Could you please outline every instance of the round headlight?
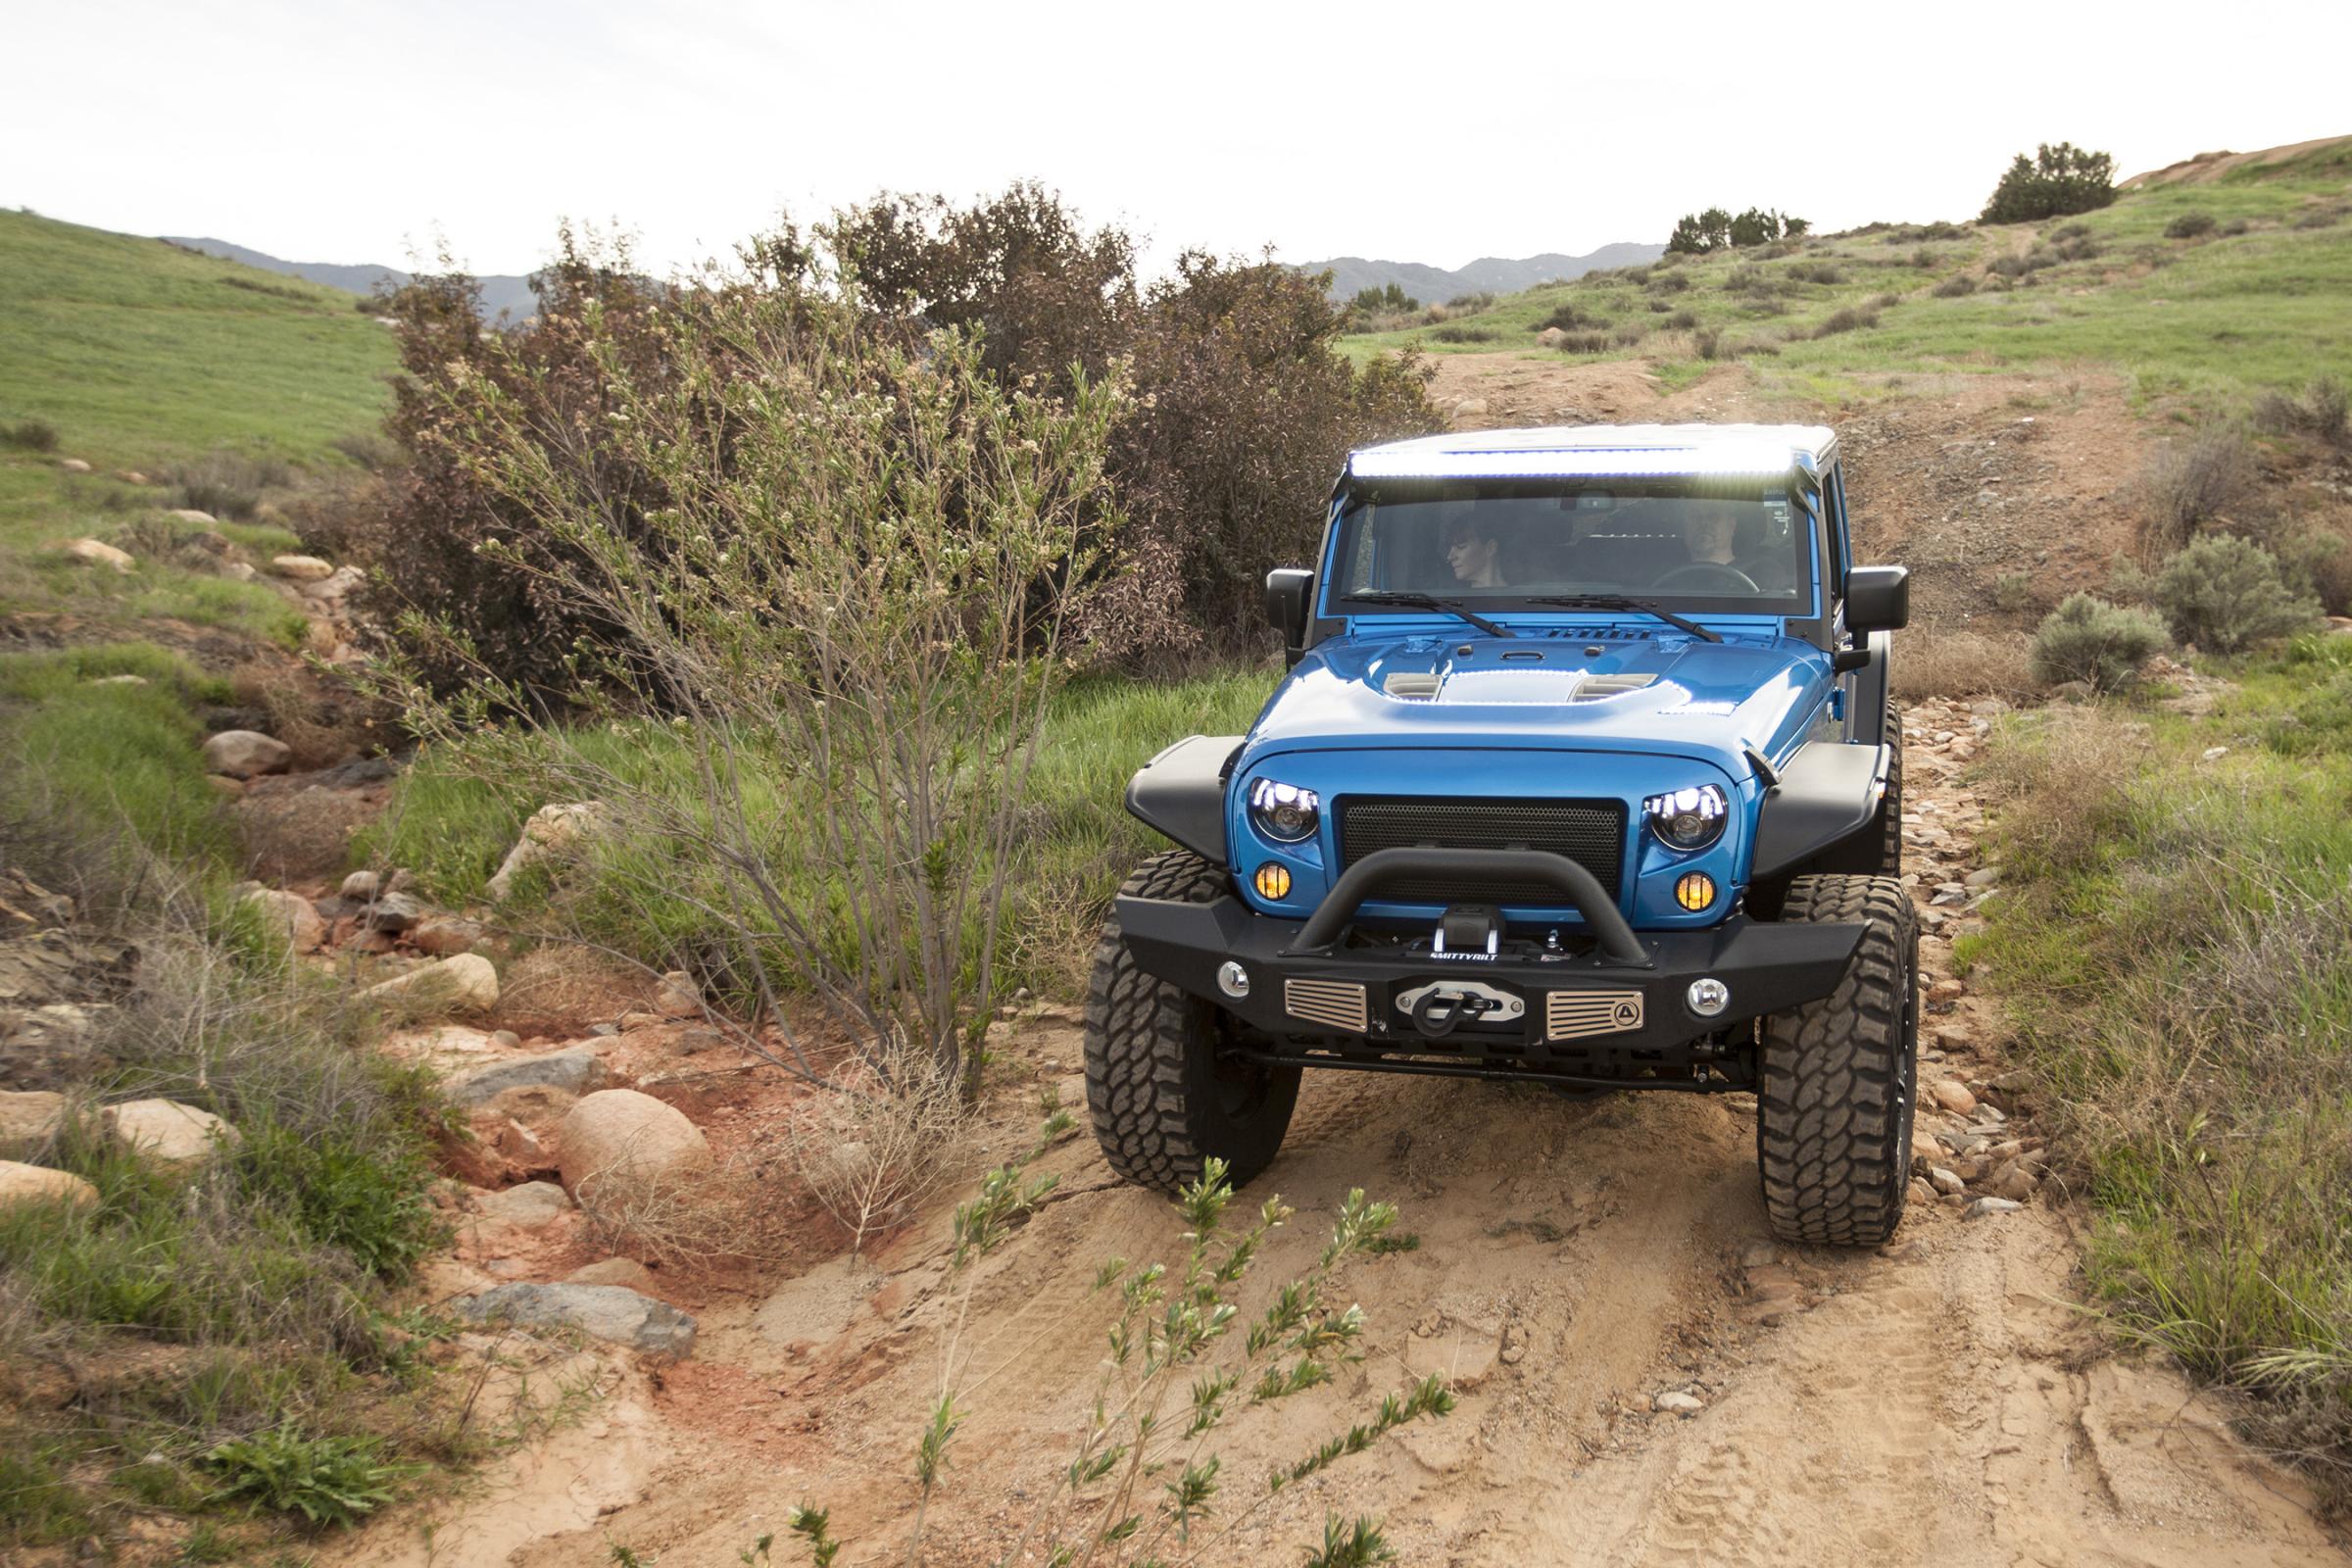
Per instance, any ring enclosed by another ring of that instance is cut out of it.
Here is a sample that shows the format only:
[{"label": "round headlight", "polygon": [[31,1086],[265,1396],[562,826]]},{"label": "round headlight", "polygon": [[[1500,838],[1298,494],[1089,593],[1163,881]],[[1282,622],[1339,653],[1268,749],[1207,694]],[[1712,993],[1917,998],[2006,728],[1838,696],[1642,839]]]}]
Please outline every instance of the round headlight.
[{"label": "round headlight", "polygon": [[1644,812],[1651,829],[1662,842],[1678,851],[1695,851],[1714,843],[1722,834],[1728,819],[1728,797],[1720,787],[1708,784],[1651,797],[1644,802]]},{"label": "round headlight", "polygon": [[1251,788],[1249,799],[1250,816],[1257,828],[1273,841],[1288,844],[1302,842],[1314,836],[1319,820],[1319,799],[1314,791],[1260,778]]}]

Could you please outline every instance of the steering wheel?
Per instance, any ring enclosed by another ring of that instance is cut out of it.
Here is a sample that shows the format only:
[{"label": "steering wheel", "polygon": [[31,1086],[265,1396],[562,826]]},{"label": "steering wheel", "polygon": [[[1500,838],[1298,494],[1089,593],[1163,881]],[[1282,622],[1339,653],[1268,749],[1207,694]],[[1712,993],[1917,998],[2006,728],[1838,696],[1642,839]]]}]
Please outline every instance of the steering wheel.
[{"label": "steering wheel", "polygon": [[1689,564],[1665,572],[1650,585],[1653,591],[1679,587],[1689,587],[1700,591],[1728,591],[1761,595],[1762,590],[1754,580],[1737,567],[1722,563],[1702,562]]}]

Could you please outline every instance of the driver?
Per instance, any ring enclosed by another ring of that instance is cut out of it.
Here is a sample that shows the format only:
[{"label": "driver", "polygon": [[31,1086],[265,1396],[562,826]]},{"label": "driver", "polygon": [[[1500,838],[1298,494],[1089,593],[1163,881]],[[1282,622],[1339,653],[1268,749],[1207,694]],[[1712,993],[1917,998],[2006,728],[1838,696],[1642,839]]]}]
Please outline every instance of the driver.
[{"label": "driver", "polygon": [[1720,502],[1696,503],[1685,516],[1683,532],[1692,564],[1738,565],[1735,545],[1738,517],[1732,505]]},{"label": "driver", "polygon": [[1492,524],[1481,521],[1475,508],[1464,508],[1446,520],[1442,535],[1447,562],[1455,580],[1463,586],[1489,589],[1506,586],[1501,569],[1501,544]]}]

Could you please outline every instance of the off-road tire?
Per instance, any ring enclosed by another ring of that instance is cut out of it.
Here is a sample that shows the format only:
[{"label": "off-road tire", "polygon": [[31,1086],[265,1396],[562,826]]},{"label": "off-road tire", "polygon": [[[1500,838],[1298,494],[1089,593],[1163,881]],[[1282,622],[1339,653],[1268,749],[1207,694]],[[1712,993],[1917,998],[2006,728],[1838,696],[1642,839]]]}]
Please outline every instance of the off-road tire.
[{"label": "off-road tire", "polygon": [[[1112,1170],[1128,1181],[1171,1194],[1200,1177],[1206,1157],[1222,1157],[1237,1188],[1261,1172],[1276,1156],[1295,1108],[1301,1069],[1252,1067],[1220,1058],[1218,1047],[1231,1039],[1239,1024],[1216,1007],[1142,970],[1132,959],[1114,913],[1102,929],[1089,988],[1084,1046],[1089,1110],[1098,1140]],[[1122,895],[1207,904],[1228,891],[1221,869],[1190,852],[1169,850],[1144,862],[1123,884]]]},{"label": "off-road tire", "polygon": [[1878,833],[1881,849],[1877,872],[1880,876],[1900,876],[1903,845],[1901,816],[1903,808],[1903,734],[1900,712],[1891,697],[1886,702],[1883,742],[1891,749],[1886,793],[1879,812]]},{"label": "off-road tire", "polygon": [[1864,931],[1839,984],[1831,995],[1764,1020],[1759,1054],[1758,1163],[1765,1205],[1776,1235],[1792,1242],[1876,1247],[1892,1236],[1906,1200],[1917,1085],[1916,1053],[1920,1004],[1915,911],[1902,883],[1883,876],[1820,875],[1797,878],[1788,888],[1781,918],[1788,922],[1864,924]]}]

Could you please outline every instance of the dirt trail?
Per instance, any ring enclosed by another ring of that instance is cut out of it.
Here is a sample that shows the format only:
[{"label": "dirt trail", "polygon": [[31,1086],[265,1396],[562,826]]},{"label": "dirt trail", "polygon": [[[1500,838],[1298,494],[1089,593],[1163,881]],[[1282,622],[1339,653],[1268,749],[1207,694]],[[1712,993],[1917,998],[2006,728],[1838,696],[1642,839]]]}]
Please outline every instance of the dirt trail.
[{"label": "dirt trail", "polygon": [[[1224,1516],[1186,1561],[1291,1562],[1330,1513],[1378,1515],[1402,1563],[1450,1565],[1754,1563],[1818,1565],[2340,1564],[2295,1477],[2243,1448],[2227,1431],[2227,1409],[2157,1361],[2121,1358],[2076,1308],[2082,1209],[2036,1177],[2028,1106],[2000,1087],[2002,1023],[1984,998],[1945,985],[1923,1027],[1923,1084],[1964,1086],[1984,1104],[1965,1114],[1923,1108],[1921,1146],[1972,1184],[1947,1198],[1920,1183],[1895,1242],[1864,1254],[1773,1245],[1755,1187],[1752,1099],[1653,1096],[1571,1102],[1540,1090],[1421,1079],[1311,1074],[1291,1143],[1250,1196],[1277,1191],[1298,1210],[1253,1276],[1262,1287],[1305,1265],[1348,1188],[1396,1200],[1419,1250],[1347,1264],[1332,1294],[1366,1309],[1366,1357],[1328,1390],[1237,1415],[1226,1428]],[[727,1565],[804,1500],[829,1507],[849,1565],[907,1561],[913,1440],[939,1385],[956,1310],[944,1257],[949,1198],[864,1262],[835,1257],[757,1290],[697,1299],[703,1329],[691,1361],[630,1370],[584,1426],[492,1466],[463,1500],[406,1507],[318,1559],[342,1564],[505,1563],[526,1568],[604,1562],[614,1543],[670,1568]],[[1086,1289],[1104,1258],[1177,1257],[1180,1225],[1161,1201],[1113,1183],[1083,1130],[1045,1157],[1062,1188],[979,1273],[957,1385],[966,1410],[918,1560],[947,1566],[992,1562],[1062,1466],[1096,1383],[1108,1308]],[[1972,922],[1980,808],[1962,777],[1987,715],[1942,702],[1907,713],[1910,866],[1931,980],[1950,979],[1950,940]],[[1983,508],[1938,503],[1958,472],[2002,455],[1977,427],[2014,421],[1998,387],[1973,386],[1892,416],[1857,446],[1891,455],[1855,480],[1878,490],[1887,534],[1960,554]],[[1450,1374],[1460,1405],[1251,1508],[1262,1477],[1430,1369]],[[1078,1102],[1076,1023],[1057,1012],[1013,1029],[1001,1051],[1007,1137],[1037,1085]],[[1725,374],[1612,416],[1675,416],[1701,399],[1740,416],[1741,386]],[[1964,1219],[1980,1191],[2008,1180],[2027,1206]],[[1666,1392],[1694,1397],[1690,1417],[1655,1410]]]}]

